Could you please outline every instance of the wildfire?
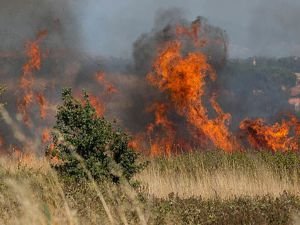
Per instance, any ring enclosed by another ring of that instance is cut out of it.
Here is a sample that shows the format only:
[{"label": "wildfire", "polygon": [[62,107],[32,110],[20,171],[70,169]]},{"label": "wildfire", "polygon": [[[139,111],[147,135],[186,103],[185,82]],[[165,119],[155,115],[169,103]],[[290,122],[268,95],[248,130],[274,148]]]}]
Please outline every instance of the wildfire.
[{"label": "wildfire", "polygon": [[97,115],[101,117],[103,116],[105,111],[105,107],[103,103],[100,98],[99,98],[95,96],[90,94],[89,97],[90,102],[93,107],[95,108]]},{"label": "wildfire", "polygon": [[251,120],[247,119],[241,122],[240,129],[246,133],[248,141],[253,148],[258,149],[265,149],[275,151],[284,151],[291,150],[296,151],[300,149],[300,123],[294,116],[289,122],[284,120],[280,123],[276,123],[273,125],[266,125],[263,119],[259,119]]},{"label": "wildfire", "polygon": [[38,93],[37,95],[36,93],[36,98],[40,108],[40,117],[41,119],[45,119],[47,115],[47,111],[48,103],[44,95],[40,93]]},{"label": "wildfire", "polygon": [[106,80],[104,72],[97,72],[95,76],[96,81],[103,87],[103,91],[97,95],[99,95],[99,97],[95,95],[89,94],[89,99],[91,104],[95,109],[98,116],[104,116],[105,110],[105,101],[107,100],[106,98],[111,96],[113,94],[117,93],[118,91],[116,87],[108,81]]},{"label": "wildfire", "polygon": [[40,70],[41,66],[41,52],[39,44],[40,39],[35,40],[26,44],[26,54],[29,60],[28,61],[23,67],[23,75],[27,75],[32,73],[35,70]]},{"label": "wildfire", "polygon": [[100,85],[101,84],[105,89],[105,93],[109,95],[110,94],[117,93],[118,91],[115,86],[105,79],[105,73],[103,72],[99,72],[97,73],[96,74],[96,79]]},{"label": "wildfire", "polygon": [[170,121],[168,120],[167,115],[168,107],[166,104],[162,103],[154,103],[154,104],[146,110],[149,112],[154,112],[155,116],[155,122],[148,125],[147,129],[147,133],[149,137],[153,136],[155,129],[161,129],[164,134],[164,136],[160,137],[159,136],[155,136],[153,140],[151,138],[150,153],[152,156],[160,154],[162,152],[166,153],[167,155],[171,155],[172,149],[174,145],[175,141],[175,133],[174,124]]},{"label": "wildfire", "polygon": [[201,38],[200,40],[199,34],[201,30],[201,21],[199,18],[192,23],[190,27],[187,27],[179,25],[176,26],[176,33],[177,37],[184,36],[186,36],[193,40],[195,46],[198,47],[202,47],[206,45],[207,41],[207,39],[205,38]]},{"label": "wildfire", "polygon": [[51,137],[50,130],[46,128],[46,129],[43,130],[42,135],[42,143],[44,144],[50,141],[51,139]]},{"label": "wildfire", "polygon": [[[184,118],[193,133],[191,135],[200,139],[195,141],[202,145],[208,140],[216,147],[230,152],[240,148],[237,142],[229,130],[228,126],[231,116],[223,112],[216,100],[216,96],[211,96],[211,108],[216,112],[216,117],[212,119],[208,117],[208,110],[204,103],[204,97],[206,93],[206,79],[210,78],[213,82],[216,78],[216,73],[208,62],[207,58],[202,52],[191,52],[186,55],[182,54],[182,42],[178,39],[166,44],[165,48],[160,52],[154,63],[153,70],[147,77],[149,82],[163,93],[167,95],[173,108],[178,115]],[[158,138],[158,144],[152,144],[151,149],[158,146],[167,146],[166,150],[167,154],[171,151],[174,133],[176,132],[166,116],[166,107],[163,112],[161,107],[157,107],[155,111],[155,120],[154,124],[162,126],[166,132],[165,138]],[[199,31],[193,25],[189,34],[195,42],[195,32]],[[178,28],[176,33],[185,34],[188,32],[182,28]]]},{"label": "wildfire", "polygon": [[37,39],[34,41],[26,43],[26,53],[28,60],[24,65],[22,69],[23,73],[20,79],[20,87],[23,94],[23,97],[19,100],[18,105],[18,111],[22,114],[24,123],[28,125],[31,123],[28,110],[35,98],[37,100],[40,106],[40,112],[41,118],[45,119],[46,113],[46,101],[44,96],[40,93],[36,94],[33,88],[34,84],[34,80],[33,73],[41,68],[42,55],[40,47],[40,41],[47,35],[47,31],[42,31],[37,34]]},{"label": "wildfire", "polygon": [[[205,34],[204,24],[198,19],[189,26],[177,25],[174,31],[174,38],[160,46],[158,53],[153,62],[152,71],[147,74],[146,82],[157,92],[146,98],[147,103],[146,112],[154,118],[150,123],[145,123],[143,132],[139,132],[129,144],[129,147],[139,150],[149,149],[150,155],[154,156],[164,154],[168,156],[176,152],[178,148],[186,152],[194,148],[217,148],[229,152],[245,149],[244,142],[240,140],[230,131],[229,127],[232,115],[224,112],[218,101],[218,96],[209,90],[210,84],[216,81],[217,77],[216,72],[211,64],[212,60],[204,53],[207,44],[216,43],[219,47],[225,42],[221,39],[210,40]],[[252,120],[246,119],[241,122],[239,127],[250,146],[256,149],[265,149],[273,151],[285,151],[289,150],[298,151],[300,147],[300,121],[295,117],[291,116],[289,120],[283,120],[272,125],[268,125],[262,118]],[[26,43],[26,57],[27,61],[22,68],[22,73],[19,84],[21,96],[18,100],[18,110],[21,114],[24,122],[28,126],[32,125],[29,110],[36,101],[41,119],[46,119],[49,103],[41,91],[34,88],[38,85],[33,75],[41,69],[43,56],[40,44],[47,34],[46,30],[38,33],[36,40]],[[91,104],[95,109],[98,116],[104,116],[106,109],[106,103],[111,99],[111,95],[120,92],[107,78],[107,74],[98,71],[93,78],[99,85],[100,92],[94,95],[89,93],[89,99]],[[51,149],[54,145],[50,143],[51,138],[50,129],[40,129],[42,133],[40,138],[43,144],[49,143]],[[3,146],[3,141],[0,136],[0,150]],[[16,155],[21,158],[21,151],[17,150]],[[24,147],[33,145],[29,143]]]}]

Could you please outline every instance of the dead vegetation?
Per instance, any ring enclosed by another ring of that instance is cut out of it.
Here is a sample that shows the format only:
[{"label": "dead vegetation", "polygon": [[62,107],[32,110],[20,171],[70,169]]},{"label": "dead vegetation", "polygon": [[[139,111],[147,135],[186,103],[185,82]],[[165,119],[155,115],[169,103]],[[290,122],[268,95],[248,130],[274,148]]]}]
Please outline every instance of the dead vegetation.
[{"label": "dead vegetation", "polygon": [[91,178],[83,182],[76,182],[66,177],[58,177],[46,160],[27,156],[16,159],[8,158],[2,158],[0,164],[0,223],[5,225],[22,224],[43,224],[47,225],[66,224],[157,224],[280,224],[291,224],[297,217],[300,206],[299,188],[300,156],[296,153],[285,153],[272,154],[268,153],[246,154],[239,153],[229,154],[214,152],[188,154],[166,158],[150,159],[149,166],[140,174],[135,177],[138,182],[133,185],[123,182],[117,186],[109,183],[98,183]]}]

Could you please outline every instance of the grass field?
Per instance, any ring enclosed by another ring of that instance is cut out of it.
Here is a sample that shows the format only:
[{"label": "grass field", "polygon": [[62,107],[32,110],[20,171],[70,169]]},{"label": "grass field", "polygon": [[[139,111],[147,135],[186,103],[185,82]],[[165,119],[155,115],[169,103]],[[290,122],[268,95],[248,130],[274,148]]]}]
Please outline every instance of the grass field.
[{"label": "grass field", "polygon": [[149,160],[149,166],[134,178],[138,184],[130,185],[125,182],[115,185],[107,183],[98,183],[91,179],[84,182],[77,182],[66,177],[59,177],[51,168],[46,159],[38,159],[31,157],[24,157],[20,159],[2,158],[0,165],[0,224],[17,224],[28,225],[43,224],[47,225],[66,224],[90,225],[95,224],[167,224],[262,224],[297,224],[300,207],[300,155],[296,153],[241,153],[227,154],[214,151],[209,152],[193,153],[167,158],[162,157]]}]

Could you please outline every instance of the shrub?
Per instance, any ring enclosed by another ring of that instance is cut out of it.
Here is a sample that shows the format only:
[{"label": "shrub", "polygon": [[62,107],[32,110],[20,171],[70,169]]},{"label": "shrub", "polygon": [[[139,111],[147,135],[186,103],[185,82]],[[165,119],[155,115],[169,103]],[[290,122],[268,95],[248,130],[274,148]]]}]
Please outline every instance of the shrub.
[{"label": "shrub", "polygon": [[87,93],[83,91],[83,101],[73,98],[71,89],[64,89],[62,93],[63,104],[58,107],[56,118],[56,123],[53,129],[52,136],[52,142],[45,153],[51,158],[56,158],[59,163],[52,164],[57,171],[64,175],[78,179],[82,178],[86,178],[88,173],[96,180],[108,179],[117,183],[122,176],[128,180],[144,166],[138,162],[138,154],[128,147],[129,136],[116,127],[111,123],[102,117],[97,116],[95,108],[91,104]]}]

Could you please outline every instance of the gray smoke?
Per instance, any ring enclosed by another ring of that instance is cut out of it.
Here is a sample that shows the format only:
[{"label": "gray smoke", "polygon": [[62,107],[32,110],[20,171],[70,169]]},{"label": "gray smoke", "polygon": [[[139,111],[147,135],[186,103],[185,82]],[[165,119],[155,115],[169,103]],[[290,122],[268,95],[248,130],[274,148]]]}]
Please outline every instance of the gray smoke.
[{"label": "gray smoke", "polygon": [[44,0],[40,1],[30,0],[9,0],[11,1],[1,0],[0,3],[0,51],[18,51],[24,48],[24,42],[34,39],[35,35],[38,31],[47,29],[49,33],[47,40],[47,47],[59,49],[71,49],[78,48],[80,44],[79,38],[77,18],[76,18],[69,1],[63,0],[64,1],[56,0]]},{"label": "gray smoke", "polygon": [[[299,23],[300,19],[300,4],[295,0],[255,0],[251,1],[243,0],[188,0],[184,1],[176,0],[144,1],[128,0],[105,1],[99,0],[74,1],[68,0],[0,0],[0,68],[1,82],[9,87],[4,97],[9,112],[14,122],[18,122],[15,117],[16,111],[17,88],[22,66],[25,61],[24,46],[27,41],[34,40],[37,31],[48,29],[48,35],[42,45],[43,52],[49,53],[43,60],[41,71],[34,74],[38,82],[37,91],[43,92],[51,103],[59,101],[61,87],[72,86],[77,94],[83,87],[98,97],[102,89],[95,81],[95,73],[100,70],[108,73],[108,79],[119,89],[119,94],[113,97],[107,107],[107,113],[110,118],[118,118],[123,126],[133,132],[142,132],[153,119],[153,115],[146,112],[147,105],[155,101],[166,101],[166,96],[162,96],[158,91],[148,85],[144,78],[150,70],[159,45],[174,38],[174,24],[188,25],[200,15],[197,20],[205,25],[205,33],[210,38],[224,41],[224,46],[208,45],[203,50],[219,73],[220,101],[226,112],[232,112],[236,124],[246,116],[260,116],[267,117],[275,112],[288,109],[287,101],[288,93],[281,90],[281,77],[276,81],[268,80],[270,76],[262,71],[245,75],[238,68],[239,63],[231,63],[226,66],[228,49],[230,57],[269,56],[276,57],[294,55],[300,55]],[[10,140],[14,137],[2,123],[0,131],[6,140]],[[26,127],[21,127],[28,136],[34,137],[42,132],[32,129],[28,131]],[[184,134],[184,121],[175,116],[170,119],[176,122]],[[31,112],[34,117],[38,114],[38,108],[33,107]],[[252,60],[244,62],[251,68],[247,71],[252,71]],[[44,122],[38,118],[33,118],[38,126]],[[53,120],[46,120],[46,126],[51,127]],[[253,95],[253,90],[259,93],[263,92],[265,96]],[[286,84],[287,88],[294,84],[294,81]],[[2,57],[2,53],[8,53],[9,57]]]},{"label": "gray smoke", "polygon": [[117,0],[112,3],[106,1],[90,0],[86,0],[80,13],[81,32],[84,46],[90,52],[94,54],[118,56],[124,56],[129,57],[131,54],[131,45],[139,36],[142,33],[148,32],[149,27],[153,27],[153,19],[159,10],[168,9],[175,7],[180,8],[184,13],[185,18],[191,21],[199,15],[206,17],[211,23],[227,31],[230,40],[229,55],[235,58],[257,56],[280,57],[294,55],[300,55],[299,48],[299,23],[300,17],[299,0],[293,0],[213,0],[158,0],[150,1],[144,0],[140,1],[132,0]]},{"label": "gray smoke", "polygon": [[299,26],[300,14],[300,2],[296,0],[223,0],[164,0],[156,1],[117,0],[113,2],[101,0],[88,0],[84,1],[72,0],[43,0],[39,1],[29,0],[0,0],[0,49],[18,49],[23,46],[23,41],[33,37],[37,30],[47,27],[52,34],[52,42],[61,47],[70,48],[80,48],[90,54],[130,58],[132,45],[139,35],[149,31],[149,27],[153,27],[158,22],[153,20],[159,11],[176,7],[180,9],[180,14],[190,21],[200,15],[205,17],[213,24],[226,30],[230,38],[229,57],[250,57],[254,55],[259,56],[278,57],[294,55],[300,56]]},{"label": "gray smoke", "polygon": [[[0,0],[0,67],[1,85],[6,85],[6,91],[0,102],[4,102],[13,124],[19,124],[18,133],[23,132],[27,139],[40,140],[41,132],[42,128],[50,125],[53,121],[52,117],[48,121],[44,121],[39,118],[39,110],[37,106],[37,100],[34,98],[34,103],[30,108],[33,124],[33,128],[29,129],[20,122],[20,117],[17,113],[17,103],[22,95],[18,87],[23,65],[27,60],[25,54],[25,44],[29,41],[35,40],[38,32],[47,30],[48,34],[41,46],[43,54],[42,61],[42,69],[34,74],[35,80],[34,92],[44,94],[50,102],[59,98],[59,94],[63,86],[72,86],[75,81],[73,77],[80,71],[81,65],[84,60],[83,56],[79,53],[81,42],[78,27],[77,19],[74,13],[73,6],[70,1],[50,0],[35,1],[33,0],[10,0],[12,1]],[[12,145],[23,146],[19,138],[15,138],[16,134],[14,127],[3,121],[0,124],[0,131],[5,143],[7,151]]]},{"label": "gray smoke", "polygon": [[300,56],[300,12],[300,1],[291,1],[273,0],[271,1],[263,1],[253,10],[253,17],[250,21],[248,43],[252,48],[252,50],[255,55],[270,56],[274,56],[278,57],[294,55]]}]

